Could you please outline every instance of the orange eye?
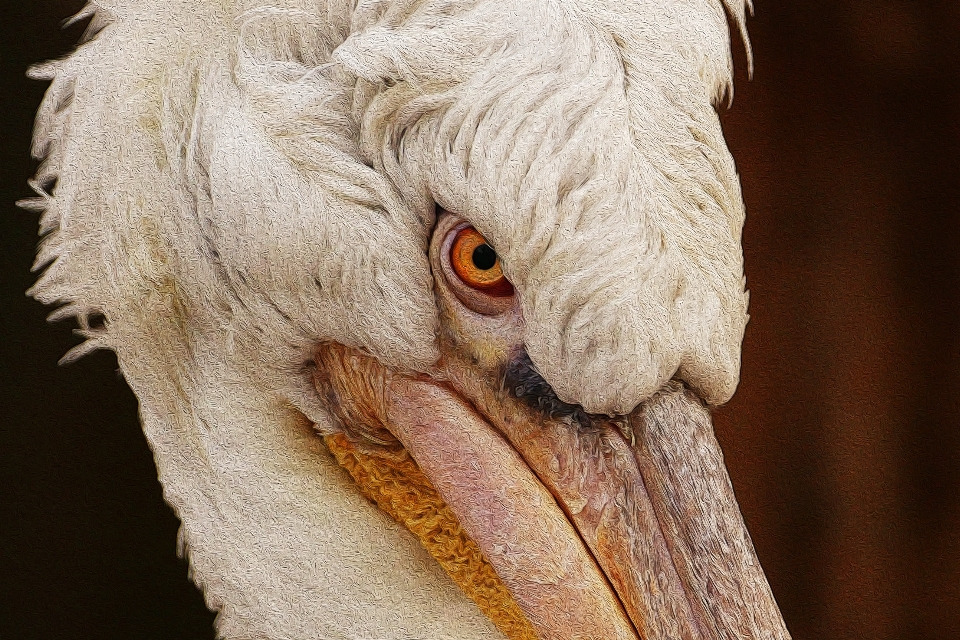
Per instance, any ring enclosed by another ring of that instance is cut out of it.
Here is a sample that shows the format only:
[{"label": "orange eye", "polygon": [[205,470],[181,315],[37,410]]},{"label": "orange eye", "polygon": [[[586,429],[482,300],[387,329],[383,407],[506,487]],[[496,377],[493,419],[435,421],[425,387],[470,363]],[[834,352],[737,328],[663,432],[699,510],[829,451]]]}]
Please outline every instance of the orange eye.
[{"label": "orange eye", "polygon": [[467,227],[459,231],[450,250],[450,262],[456,274],[463,283],[490,296],[501,297],[513,296],[514,291],[513,287],[503,274],[497,254],[480,233],[472,227]]}]

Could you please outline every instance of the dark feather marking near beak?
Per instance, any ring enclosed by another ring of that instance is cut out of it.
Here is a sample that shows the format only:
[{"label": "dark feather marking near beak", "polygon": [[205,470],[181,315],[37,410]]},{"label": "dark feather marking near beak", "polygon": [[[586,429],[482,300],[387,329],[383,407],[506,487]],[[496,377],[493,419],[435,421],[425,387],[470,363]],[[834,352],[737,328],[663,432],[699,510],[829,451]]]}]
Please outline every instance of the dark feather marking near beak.
[{"label": "dark feather marking near beak", "polygon": [[505,382],[511,394],[532,408],[541,412],[548,418],[569,418],[583,427],[592,427],[596,421],[608,422],[611,417],[587,413],[581,406],[564,402],[558,397],[553,389],[538,371],[525,350],[520,348],[506,365]]},{"label": "dark feather marking near beak", "polygon": [[549,418],[568,418],[582,428],[586,429],[595,428],[602,423],[611,423],[616,425],[624,437],[633,447],[637,442],[631,425],[625,416],[611,416],[588,413],[579,405],[567,403],[560,399],[550,385],[537,370],[525,349],[521,348],[515,353],[506,366],[504,377],[504,383],[510,393],[530,407],[540,412]]}]

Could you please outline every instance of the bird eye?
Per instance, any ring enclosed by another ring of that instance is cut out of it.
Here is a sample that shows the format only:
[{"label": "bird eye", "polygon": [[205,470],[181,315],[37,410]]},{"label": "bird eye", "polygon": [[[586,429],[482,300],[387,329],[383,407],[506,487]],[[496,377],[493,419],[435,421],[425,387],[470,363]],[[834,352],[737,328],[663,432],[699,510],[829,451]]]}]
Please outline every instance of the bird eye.
[{"label": "bird eye", "polygon": [[513,287],[503,274],[497,254],[481,234],[472,227],[468,226],[458,231],[450,250],[450,263],[459,279],[468,286],[491,296],[500,297],[508,297],[514,294]]},{"label": "bird eye", "polygon": [[470,223],[447,211],[439,209],[438,221],[431,244],[430,254],[440,291],[450,294],[456,301],[446,298],[455,310],[460,304],[467,309],[485,316],[502,316],[515,309],[518,302],[513,285],[504,275],[499,258],[495,250]]}]

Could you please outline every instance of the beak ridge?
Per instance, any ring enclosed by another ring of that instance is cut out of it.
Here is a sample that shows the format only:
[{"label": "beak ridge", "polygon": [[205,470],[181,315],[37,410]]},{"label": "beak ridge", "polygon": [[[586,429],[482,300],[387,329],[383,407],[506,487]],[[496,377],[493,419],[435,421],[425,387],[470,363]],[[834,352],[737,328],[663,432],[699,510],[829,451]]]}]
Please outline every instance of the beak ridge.
[{"label": "beak ridge", "polygon": [[707,638],[721,640],[740,638],[771,640],[789,640],[790,636],[761,567],[737,503],[719,444],[715,437],[709,412],[693,393],[672,381],[664,390],[645,403],[630,418],[639,441],[634,454],[670,550],[671,556]]}]

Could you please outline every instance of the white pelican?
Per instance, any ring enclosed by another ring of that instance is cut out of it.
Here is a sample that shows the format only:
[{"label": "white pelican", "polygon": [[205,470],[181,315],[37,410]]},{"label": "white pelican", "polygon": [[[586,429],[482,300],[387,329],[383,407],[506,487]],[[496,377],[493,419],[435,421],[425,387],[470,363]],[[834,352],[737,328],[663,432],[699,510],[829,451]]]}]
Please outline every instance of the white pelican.
[{"label": "white pelican", "polygon": [[35,298],[60,306],[55,317],[77,316],[87,339],[67,360],[97,348],[113,349],[135,394],[166,497],[182,521],[181,544],[224,638],[719,640],[789,638],[744,526],[712,430],[708,407],[728,401],[737,384],[747,301],[739,240],[744,215],[737,177],[714,108],[731,86],[727,12],[743,32],[744,0],[97,0],[81,14],[92,18],[88,38],[70,58],[36,67],[34,75],[53,81],[39,112],[34,153],[44,159],[29,206],[43,211]]}]

